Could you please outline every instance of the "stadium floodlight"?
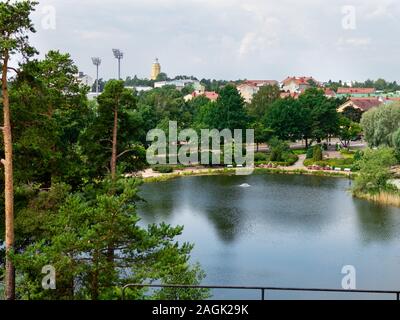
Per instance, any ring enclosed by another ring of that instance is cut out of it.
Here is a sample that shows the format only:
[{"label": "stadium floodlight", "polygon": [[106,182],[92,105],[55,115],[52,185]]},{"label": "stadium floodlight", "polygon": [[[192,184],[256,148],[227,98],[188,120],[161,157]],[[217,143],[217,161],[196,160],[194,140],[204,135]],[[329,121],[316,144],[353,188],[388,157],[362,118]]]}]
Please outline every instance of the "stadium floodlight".
[{"label": "stadium floodlight", "polygon": [[99,90],[99,67],[101,64],[101,59],[98,57],[92,57],[92,61],[93,63],[96,67],[96,93],[98,96]]},{"label": "stadium floodlight", "polygon": [[114,56],[118,61],[118,79],[121,80],[120,65],[121,60],[123,57],[123,52],[119,49],[112,49]]}]

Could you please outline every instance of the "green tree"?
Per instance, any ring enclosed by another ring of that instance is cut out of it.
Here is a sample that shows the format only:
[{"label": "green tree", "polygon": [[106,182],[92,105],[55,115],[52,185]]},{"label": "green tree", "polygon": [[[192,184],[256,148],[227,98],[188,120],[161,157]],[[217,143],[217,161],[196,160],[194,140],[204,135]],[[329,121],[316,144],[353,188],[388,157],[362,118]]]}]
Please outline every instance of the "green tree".
[{"label": "green tree", "polygon": [[262,86],[259,90],[254,96],[251,102],[248,106],[248,111],[250,116],[258,120],[263,118],[268,109],[271,105],[275,101],[280,98],[280,88],[275,85],[265,85],[267,86]]},{"label": "green tree", "polygon": [[[176,239],[182,232],[182,227],[172,227],[163,223],[146,227],[140,226],[136,208],[139,181],[134,179],[113,181],[107,180],[100,183],[88,185],[82,192],[69,193],[65,186],[51,186],[59,190],[40,191],[38,196],[46,202],[36,200],[28,205],[18,225],[22,230],[40,225],[40,236],[22,252],[14,255],[13,258],[18,268],[21,283],[18,287],[18,295],[23,299],[115,299],[120,297],[122,286],[128,283],[145,283],[160,282],[167,285],[180,280],[187,284],[198,284],[205,275],[200,268],[189,264],[189,255],[193,246],[187,243],[178,243]],[[42,267],[50,263],[57,272],[57,290],[45,290],[41,289]],[[196,299],[206,298],[208,294],[207,289],[176,292],[175,298]],[[137,299],[144,298],[146,292],[141,289],[131,289],[126,292],[129,297]],[[116,249],[114,259],[111,263],[107,253],[110,243]],[[169,290],[155,293],[156,297],[171,297]],[[113,185],[115,193],[108,192]]]},{"label": "green tree", "polygon": [[390,104],[381,106],[378,108],[374,108],[364,113],[360,122],[364,132],[365,139],[371,147],[372,146],[376,147],[381,145],[388,146],[393,146],[393,136],[400,126],[400,103],[392,103]]},{"label": "green tree", "polygon": [[[80,144],[84,155],[86,159],[86,165],[91,171],[91,176],[96,177],[102,177],[109,172],[114,180],[116,178],[117,170],[117,162],[132,169],[141,169],[144,164],[144,153],[141,147],[140,138],[143,134],[141,128],[143,121],[141,114],[136,109],[136,99],[132,90],[124,88],[123,82],[115,80],[108,81],[104,91],[97,99],[98,103],[95,117],[88,127],[82,134],[80,138]],[[97,140],[97,144],[92,142]]]},{"label": "green tree", "polygon": [[318,142],[336,134],[339,126],[339,117],[337,112],[337,108],[339,104],[339,100],[326,98],[322,89],[316,88],[309,88],[304,93],[299,96],[299,102],[303,109],[307,110],[309,117],[304,125],[304,139],[306,140],[306,144],[308,147],[308,138],[314,139]]},{"label": "green tree", "polygon": [[0,3],[0,62],[2,73],[2,90],[3,122],[2,130],[4,145],[4,157],[1,161],[4,167],[4,173],[5,217],[5,235],[6,259],[5,288],[5,298],[12,301],[15,297],[15,272],[13,264],[9,258],[9,254],[12,250],[14,245],[14,198],[13,167],[13,149],[12,140],[11,117],[7,75],[10,68],[9,63],[11,55],[19,54],[26,58],[33,56],[37,51],[28,43],[28,32],[36,32],[30,18],[30,14],[37,3],[29,0],[19,1],[16,2],[7,0]]},{"label": "green tree", "polygon": [[233,132],[234,129],[246,129],[248,121],[247,115],[244,106],[244,101],[234,85],[227,85],[221,90],[214,109],[213,110],[213,118],[211,122],[207,124],[209,128],[214,128],[220,130],[229,129]]},{"label": "green tree", "polygon": [[356,122],[352,122],[349,118],[342,116],[340,119],[339,138],[341,141],[342,146],[346,148],[350,146],[350,141],[356,138],[361,134],[362,130],[361,126]]},{"label": "green tree", "polygon": [[351,120],[352,122],[356,122],[359,123],[361,119],[363,112],[359,109],[350,106],[346,108],[345,108],[342,114],[344,116]]},{"label": "green tree", "polygon": [[377,194],[383,191],[390,191],[394,190],[392,185],[388,181],[392,176],[390,172],[390,167],[398,162],[392,148],[383,147],[376,150],[367,149],[361,159],[356,164],[360,169],[359,173],[356,178],[353,190],[354,194],[360,193]]},{"label": "green tree", "polygon": [[400,155],[400,127],[393,135],[393,145],[396,151],[397,155]]},{"label": "green tree", "polygon": [[312,158],[314,162],[317,162],[323,160],[323,155],[322,150],[320,145],[315,145],[313,148],[313,158]]},{"label": "green tree", "polygon": [[35,60],[22,65],[18,76],[11,84],[10,97],[12,104],[12,111],[14,135],[15,179],[16,183],[38,183],[45,187],[49,187],[52,181],[62,181],[78,186],[86,175],[82,169],[82,163],[76,144],[81,131],[85,128],[93,114],[86,97],[88,89],[80,84],[76,77],[78,69],[73,62],[68,54],[62,54],[57,51],[50,51],[42,61]]},{"label": "green tree", "polygon": [[302,108],[298,100],[291,98],[287,98],[283,99],[280,99],[271,105],[264,118],[264,127],[274,132],[272,133],[282,140],[289,140],[293,141],[303,138],[307,123],[309,119],[307,112],[307,110]]}]

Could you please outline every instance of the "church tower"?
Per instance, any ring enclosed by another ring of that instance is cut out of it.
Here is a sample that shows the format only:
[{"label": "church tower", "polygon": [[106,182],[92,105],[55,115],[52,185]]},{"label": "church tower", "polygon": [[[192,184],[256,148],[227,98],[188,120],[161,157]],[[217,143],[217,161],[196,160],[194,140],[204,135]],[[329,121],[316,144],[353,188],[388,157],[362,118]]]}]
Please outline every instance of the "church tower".
[{"label": "church tower", "polygon": [[156,80],[161,71],[161,66],[158,60],[158,58],[156,58],[155,61],[152,66],[151,76],[151,80]]}]

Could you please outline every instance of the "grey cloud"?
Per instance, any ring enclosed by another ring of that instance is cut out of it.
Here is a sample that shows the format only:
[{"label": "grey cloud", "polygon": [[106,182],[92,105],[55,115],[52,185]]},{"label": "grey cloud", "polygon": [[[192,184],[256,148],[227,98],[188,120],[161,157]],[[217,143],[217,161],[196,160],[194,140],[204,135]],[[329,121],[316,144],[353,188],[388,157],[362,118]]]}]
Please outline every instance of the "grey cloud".
[{"label": "grey cloud", "polygon": [[[40,9],[33,15],[39,32],[31,39],[42,54],[53,48],[66,52],[70,52],[82,71],[94,75],[94,68],[91,64],[90,56],[99,56],[103,58],[101,73],[104,78],[116,77],[116,64],[110,49],[116,46],[125,52],[122,71],[124,76],[136,74],[148,78],[153,57],[159,57],[163,70],[170,75],[183,74],[194,75],[198,77],[231,79],[250,78],[282,79],[288,75],[312,75],[321,80],[336,79],[346,80],[384,77],[390,80],[397,80],[400,69],[396,62],[400,49],[399,41],[395,36],[400,30],[400,2],[393,0],[369,0],[331,1],[315,0],[291,1],[255,0],[246,2],[235,0],[152,0],[142,1],[132,0],[42,0],[40,6],[54,5],[57,15],[57,29],[44,31],[40,26],[43,16]],[[344,30],[341,25],[343,17],[341,10],[343,5],[353,5],[356,9],[357,28],[353,30]]]}]

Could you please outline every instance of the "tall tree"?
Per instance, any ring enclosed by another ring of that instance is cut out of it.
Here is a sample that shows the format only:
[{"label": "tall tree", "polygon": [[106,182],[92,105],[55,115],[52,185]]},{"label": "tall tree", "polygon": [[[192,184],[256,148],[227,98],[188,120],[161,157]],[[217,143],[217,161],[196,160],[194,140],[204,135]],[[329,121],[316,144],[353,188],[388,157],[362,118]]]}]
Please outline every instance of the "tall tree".
[{"label": "tall tree", "polygon": [[293,141],[304,137],[304,133],[307,128],[305,128],[305,124],[307,124],[309,117],[307,110],[302,107],[298,100],[292,98],[278,99],[271,107],[266,114],[264,121],[265,127],[273,131],[274,135],[283,140],[291,140]]},{"label": "tall tree", "polygon": [[[91,175],[94,177],[103,177],[106,171],[110,172],[114,181],[116,177],[117,167],[117,161],[135,152],[135,137],[142,135],[137,131],[142,122],[141,114],[135,109],[136,103],[136,99],[132,90],[125,88],[123,81],[111,80],[107,82],[103,92],[98,98],[98,104],[95,117],[92,122],[80,137],[80,143],[88,163],[91,167]],[[98,141],[98,143],[93,143],[93,141]]]},{"label": "tall tree", "polygon": [[211,127],[221,130],[225,129],[229,129],[233,132],[234,129],[245,129],[247,125],[248,121],[248,117],[246,112],[244,108],[244,101],[234,85],[229,84],[224,87],[220,92],[219,96],[217,100],[215,109],[212,111],[214,112],[213,123],[207,124]]},{"label": "tall tree", "polygon": [[79,134],[85,127],[94,112],[90,108],[86,96],[88,88],[82,85],[76,77],[78,70],[68,54],[62,54],[57,51],[49,51],[43,60],[35,60],[22,64],[18,77],[11,82],[10,95],[12,118],[14,154],[15,165],[14,170],[14,183],[37,183],[43,187],[49,187],[53,181],[62,181],[75,186],[80,184],[85,176],[79,154],[76,146]]},{"label": "tall tree", "polygon": [[4,190],[5,198],[5,221],[6,268],[5,281],[5,299],[10,300],[15,299],[15,269],[9,256],[13,248],[14,242],[14,197],[13,174],[13,151],[12,140],[11,119],[7,77],[10,66],[9,67],[10,56],[17,53],[21,54],[25,58],[30,57],[36,53],[35,49],[29,45],[27,33],[35,31],[29,15],[34,9],[36,2],[28,0],[13,2],[7,0],[4,2],[0,3],[0,57],[2,68],[2,94],[3,116],[3,123],[4,157],[1,161],[4,167],[5,181],[5,186]]},{"label": "tall tree", "polygon": [[251,116],[257,119],[261,119],[265,114],[267,110],[271,105],[274,102],[280,97],[280,88],[276,85],[267,85],[261,87],[259,91],[255,94],[251,102],[248,107],[248,111]]}]

